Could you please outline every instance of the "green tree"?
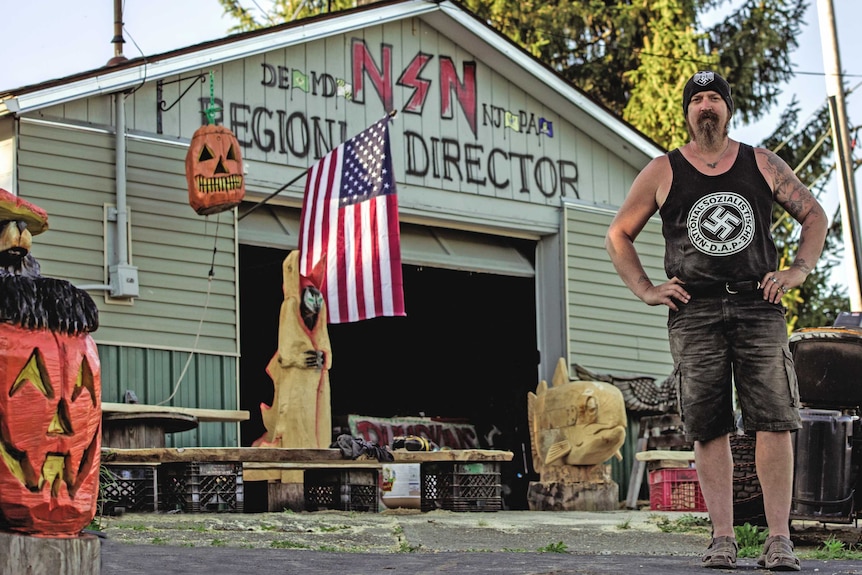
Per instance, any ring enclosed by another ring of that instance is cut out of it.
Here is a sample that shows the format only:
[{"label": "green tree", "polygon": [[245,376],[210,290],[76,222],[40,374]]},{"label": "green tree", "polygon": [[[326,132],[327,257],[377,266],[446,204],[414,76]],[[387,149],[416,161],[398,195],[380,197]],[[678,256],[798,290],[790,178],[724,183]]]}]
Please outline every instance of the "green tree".
[{"label": "green tree", "polygon": [[275,0],[269,12],[253,11],[245,8],[240,0],[219,0],[226,15],[236,18],[237,23],[229,29],[234,32],[249,31],[326,13],[347,9],[356,5],[355,0]]},{"label": "green tree", "polygon": [[[701,46],[707,34],[696,34],[692,29],[689,15],[679,8],[679,0],[658,0],[652,4],[657,16],[648,23],[649,33],[643,38],[644,45],[639,67],[624,73],[625,81],[631,84],[631,95],[623,111],[623,118],[653,138],[658,143],[669,150],[686,143],[688,137],[681,109],[681,95],[688,79],[700,68],[717,68],[718,56],[701,54]],[[668,66],[669,61],[675,62],[676,66]]]},{"label": "green tree", "polygon": [[[806,0],[600,0],[536,2],[532,0],[465,0],[464,4],[481,18],[550,66],[564,77],[665,147],[686,141],[687,136],[680,110],[679,94],[684,83],[698,68],[713,68],[727,78],[734,88],[736,117],[747,123],[764,117],[776,103],[782,84],[792,77],[790,55],[797,46],[796,38],[805,12]],[[713,9],[735,8],[711,28],[699,24]]]}]

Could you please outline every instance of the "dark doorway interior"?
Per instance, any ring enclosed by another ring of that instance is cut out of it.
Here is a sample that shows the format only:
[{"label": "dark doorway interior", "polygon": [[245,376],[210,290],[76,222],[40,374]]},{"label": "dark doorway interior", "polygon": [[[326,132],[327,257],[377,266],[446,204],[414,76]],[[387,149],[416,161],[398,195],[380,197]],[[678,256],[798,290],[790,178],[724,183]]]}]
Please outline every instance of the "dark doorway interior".
[{"label": "dark doorway interior", "polygon": [[[330,372],[333,423],[346,425],[347,414],[387,417],[420,415],[465,420],[475,425],[483,446],[514,451],[514,461],[503,465],[504,500],[509,509],[527,509],[526,496],[528,481],[539,479],[532,471],[526,401],[527,393],[537,388],[537,355],[534,278],[521,278],[403,265],[407,317],[374,319],[355,323],[329,325],[334,364]],[[272,402],[273,386],[264,369],[276,350],[279,308],[283,297],[281,287],[281,266],[287,251],[240,245],[240,309],[241,329],[240,408],[251,411],[251,419],[240,427],[242,445],[247,446],[264,433],[259,404]],[[526,255],[532,254],[532,244],[524,246]]]}]

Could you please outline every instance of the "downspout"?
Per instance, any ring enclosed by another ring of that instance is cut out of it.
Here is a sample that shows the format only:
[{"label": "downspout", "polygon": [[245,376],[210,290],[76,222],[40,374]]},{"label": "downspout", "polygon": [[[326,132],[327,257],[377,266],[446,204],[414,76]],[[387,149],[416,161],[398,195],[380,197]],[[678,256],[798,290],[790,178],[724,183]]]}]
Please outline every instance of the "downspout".
[{"label": "downspout", "polygon": [[[114,94],[115,136],[115,178],[116,206],[114,211],[109,210],[108,221],[116,222],[116,229],[113,235],[114,245],[107,247],[109,251],[107,255],[109,275],[108,284],[102,285],[80,285],[79,289],[108,291],[110,297],[124,299],[138,297],[139,291],[137,269],[129,264],[128,241],[127,174],[125,93],[119,92]],[[111,41],[114,47],[114,56],[107,62],[107,66],[115,66],[128,61],[123,54],[123,39],[122,0],[114,0],[114,35]]]},{"label": "downspout", "polygon": [[117,240],[116,252],[119,266],[128,265],[128,246],[127,227],[128,223],[126,173],[127,164],[126,149],[126,142],[125,95],[121,93],[114,94],[115,102],[115,121],[116,131],[115,148],[116,178]]},{"label": "downspout", "polygon": [[[127,169],[125,95],[122,91],[114,94],[115,128],[115,167],[116,189],[116,222],[115,247],[116,261],[109,264],[109,284],[111,297],[128,299],[139,296],[137,269],[129,264],[128,241]],[[112,40],[114,47],[114,56],[107,65],[115,65],[126,61],[122,48],[123,43],[122,0],[114,0],[114,36]]]}]

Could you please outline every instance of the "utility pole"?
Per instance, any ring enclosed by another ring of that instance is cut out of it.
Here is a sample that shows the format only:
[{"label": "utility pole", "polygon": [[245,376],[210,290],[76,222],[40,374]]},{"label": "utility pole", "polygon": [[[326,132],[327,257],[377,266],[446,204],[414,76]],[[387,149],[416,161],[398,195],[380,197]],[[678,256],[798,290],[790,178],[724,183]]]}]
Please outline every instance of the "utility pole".
[{"label": "utility pole", "polygon": [[858,204],[855,189],[855,182],[841,71],[832,0],[817,0],[826,85],[836,160],[839,187],[841,191],[840,202],[845,260],[848,271],[847,283],[852,311],[862,311],[862,277],[859,272],[862,268],[862,259],[859,228],[860,222]]}]

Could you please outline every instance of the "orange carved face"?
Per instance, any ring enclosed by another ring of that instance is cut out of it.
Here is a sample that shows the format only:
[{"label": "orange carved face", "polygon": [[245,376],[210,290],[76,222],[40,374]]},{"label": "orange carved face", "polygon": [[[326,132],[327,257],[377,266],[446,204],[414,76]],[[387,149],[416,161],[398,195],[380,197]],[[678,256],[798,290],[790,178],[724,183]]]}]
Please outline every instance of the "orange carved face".
[{"label": "orange carved face", "polygon": [[89,334],[68,335],[43,329],[31,330],[0,322],[0,428],[0,524],[10,529],[40,536],[71,537],[80,533],[95,516],[98,497],[101,436],[101,394],[100,365],[96,345]]},{"label": "orange carved face", "polygon": [[208,215],[231,209],[242,201],[245,193],[243,167],[239,143],[233,133],[222,125],[204,125],[193,134],[186,157],[185,166],[190,205],[200,215]]}]

